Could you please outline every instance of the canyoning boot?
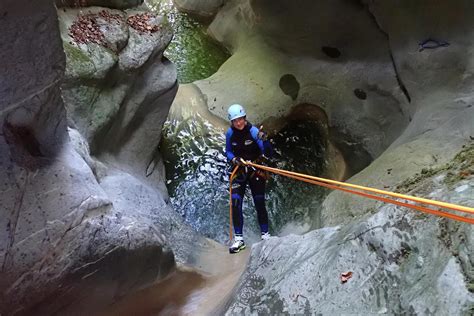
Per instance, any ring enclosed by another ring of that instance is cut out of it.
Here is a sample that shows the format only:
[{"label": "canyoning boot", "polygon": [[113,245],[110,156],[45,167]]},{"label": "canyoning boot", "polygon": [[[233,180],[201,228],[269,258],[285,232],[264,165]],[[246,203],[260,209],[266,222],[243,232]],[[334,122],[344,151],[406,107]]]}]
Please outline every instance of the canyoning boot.
[{"label": "canyoning boot", "polygon": [[236,236],[234,241],[230,248],[229,249],[229,253],[234,254],[232,253],[237,253],[244,249],[245,249],[245,244],[242,236]]},{"label": "canyoning boot", "polygon": [[270,232],[262,232],[261,235],[261,239],[263,240],[267,240],[272,236],[268,233]]}]

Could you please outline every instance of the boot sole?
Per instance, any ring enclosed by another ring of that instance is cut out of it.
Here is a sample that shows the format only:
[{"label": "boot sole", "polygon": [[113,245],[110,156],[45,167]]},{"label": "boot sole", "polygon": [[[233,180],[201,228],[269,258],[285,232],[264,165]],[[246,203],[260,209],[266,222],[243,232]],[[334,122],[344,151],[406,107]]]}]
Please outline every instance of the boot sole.
[{"label": "boot sole", "polygon": [[247,247],[244,245],[234,250],[230,249],[229,248],[229,253],[232,254],[239,253],[240,251],[245,249]]}]

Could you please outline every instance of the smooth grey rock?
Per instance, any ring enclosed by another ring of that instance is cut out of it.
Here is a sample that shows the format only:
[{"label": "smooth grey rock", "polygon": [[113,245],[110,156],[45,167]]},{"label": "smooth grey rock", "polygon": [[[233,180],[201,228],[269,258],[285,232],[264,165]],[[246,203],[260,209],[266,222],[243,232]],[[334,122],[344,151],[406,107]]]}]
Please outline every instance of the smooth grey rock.
[{"label": "smooth grey rock", "polygon": [[[261,1],[252,4],[244,1],[233,1],[227,3],[213,21],[209,28],[210,34],[230,48],[234,53],[215,74],[207,79],[195,82],[208,102],[209,109],[220,117],[225,118],[227,107],[233,103],[241,103],[246,106],[249,119],[253,122],[261,122],[266,119],[283,117],[299,104],[311,104],[321,107],[327,116],[332,139],[343,153],[347,161],[353,165],[350,174],[360,171],[383,152],[400,134],[409,123],[408,101],[399,88],[385,35],[379,30],[369,14],[359,7],[344,1],[304,1],[297,4],[286,1]],[[280,81],[290,75],[299,85],[298,94],[289,95],[281,88]],[[328,57],[321,49],[327,46],[336,47],[342,52],[339,58]],[[363,101],[354,95],[354,89],[363,89],[368,96]],[[324,12],[317,19],[314,12]],[[338,12],[346,12],[342,18]],[[229,90],[224,87],[234,87]]]},{"label": "smooth grey rock", "polygon": [[161,128],[165,120],[171,104],[177,90],[176,67],[168,61],[160,63],[151,64],[136,80],[131,88],[131,92],[126,98],[121,107],[118,117],[98,145],[98,153],[111,154],[127,168],[133,168],[138,174],[146,175],[146,170],[156,154],[161,135]]},{"label": "smooth grey rock", "polygon": [[[384,153],[366,169],[352,178],[348,182],[388,189],[425,168],[434,168],[445,163],[468,142],[474,133],[474,110],[472,99],[474,95],[470,87],[474,80],[465,57],[474,45],[471,35],[474,31],[472,19],[460,20],[452,20],[446,12],[462,12],[467,15],[474,15],[474,8],[471,2],[461,0],[446,4],[431,2],[423,6],[407,4],[403,6],[393,1],[378,1],[371,3],[368,8],[381,29],[388,34],[389,43],[400,77],[403,81],[411,97],[411,104],[407,109],[410,119],[410,123]],[[322,208],[323,220],[327,225],[339,224],[372,208],[374,203],[355,197],[348,196],[344,193],[334,192],[329,195]],[[418,43],[430,36],[451,41],[453,45],[419,52]],[[334,209],[341,210],[335,214]]]},{"label": "smooth grey rock", "polygon": [[[70,123],[86,138],[94,153],[98,152],[96,144],[101,141],[117,116],[121,107],[128,107],[128,103],[141,103],[145,98],[149,103],[158,94],[174,86],[176,79],[176,73],[168,70],[158,73],[162,69],[169,69],[160,62],[163,51],[171,39],[172,31],[163,21],[161,16],[150,22],[160,25],[160,31],[153,33],[140,33],[125,22],[128,16],[146,13],[142,11],[128,11],[127,14],[118,10],[113,10],[97,7],[91,7],[86,9],[67,9],[63,8],[58,10],[63,43],[67,59],[66,80],[63,86],[63,96],[69,115]],[[69,34],[69,28],[79,14],[97,14],[104,10],[121,18],[107,21],[99,17],[97,20],[105,36],[105,46],[94,44],[71,44],[72,40]],[[165,82],[151,85],[145,84],[140,93],[131,92],[132,86],[139,87],[137,82],[144,83],[143,79],[137,76],[145,76],[153,82],[158,81],[147,75],[151,71]],[[120,67],[115,67],[117,60]],[[152,159],[147,154],[146,159]],[[166,116],[164,112],[160,115]]]},{"label": "smooth grey rock", "polygon": [[[43,159],[43,166],[35,170],[30,170],[13,165],[1,178],[10,179],[3,184],[1,203],[9,212],[3,216],[2,225],[4,234],[1,253],[2,261],[2,312],[8,313],[24,309],[28,311],[33,305],[47,313],[64,311],[78,298],[91,305],[85,304],[84,309],[93,308],[112,301],[115,296],[123,294],[163,276],[174,267],[173,254],[161,248],[166,241],[160,237],[156,240],[155,233],[150,231],[146,220],[136,215],[133,219],[120,216],[112,207],[112,202],[95,180],[94,176],[85,162],[67,143],[54,159]],[[98,292],[87,293],[88,287],[104,290],[102,302],[95,302]],[[136,269],[136,273],[129,274],[130,268]],[[114,269],[110,269],[111,262],[114,262]],[[147,266],[154,261],[156,265]],[[62,287],[70,290],[64,292]]]},{"label": "smooth grey rock", "polygon": [[[165,277],[175,268],[175,257],[170,247],[181,247],[178,258],[183,263],[194,262],[194,246],[204,242],[181,223],[179,216],[167,206],[162,187],[143,184],[140,178],[91,158],[88,141],[76,129],[70,129],[70,140],[67,132],[64,106],[61,96],[60,86],[65,67],[56,11],[51,1],[39,0],[31,4],[24,1],[4,1],[0,7],[2,18],[0,22],[6,41],[2,41],[0,60],[5,66],[4,74],[1,78],[0,131],[0,225],[0,314],[52,314],[91,313],[124,295]],[[92,68],[75,74],[86,74],[93,81],[104,77],[101,72],[88,71]],[[122,197],[115,196],[118,191],[108,192],[110,176],[114,176],[113,187],[124,189]],[[171,81],[164,90],[174,89],[176,80]],[[149,176],[149,182],[157,181],[162,175]],[[151,202],[142,205],[139,200]],[[104,74],[111,67],[105,66]]]},{"label": "smooth grey rock", "polygon": [[74,85],[68,85],[63,88],[63,98],[66,105],[71,124],[80,131],[87,140],[91,144],[95,136],[115,118],[126,95],[130,88],[130,84],[122,83],[116,85],[112,87],[108,86],[106,82],[88,85],[87,83]]},{"label": "smooth grey rock", "polygon": [[[242,314],[260,315],[281,314],[320,314],[324,315],[345,314],[404,314],[408,313],[421,314],[428,313],[448,315],[459,315],[469,312],[474,305],[474,297],[469,290],[471,285],[466,277],[472,267],[472,263],[458,262],[456,248],[466,243],[460,236],[468,236],[471,241],[474,235],[470,225],[420,216],[414,212],[387,205],[380,208],[378,213],[366,219],[341,227],[329,227],[313,231],[302,236],[292,235],[280,238],[275,237],[253,246],[249,265],[228,307],[227,315]],[[341,273],[352,272],[352,277],[345,284],[340,281]],[[453,244],[443,244],[447,238]],[[453,230],[446,233],[446,227]]]},{"label": "smooth grey rock", "polygon": [[[199,236],[188,226],[183,224],[183,221],[179,214],[168,205],[158,190],[141,179],[110,166],[106,174],[100,181],[101,186],[114,202],[114,208],[121,217],[130,218],[137,220],[141,223],[146,224],[149,231],[153,234],[162,239],[172,248],[178,262],[185,264],[190,264],[194,262],[198,253],[197,249],[207,243],[205,239]],[[129,222],[130,225],[135,225],[135,222]]]},{"label": "smooth grey rock", "polygon": [[[64,72],[65,62],[62,52],[49,50],[50,45],[57,45],[61,42],[57,35],[57,26],[54,20],[47,19],[53,8],[45,7],[43,1],[33,2],[26,11],[30,13],[36,12],[36,15],[26,18],[21,29],[17,25],[19,18],[27,16],[19,5],[15,5],[15,1],[6,0],[1,3],[3,38],[0,44],[0,57],[2,61],[2,74],[0,78],[0,91],[2,110],[0,114],[4,116],[8,110],[18,105],[30,96],[33,91],[44,91],[55,85]],[[44,36],[44,41],[36,41],[38,32]],[[19,51],[26,56],[23,58],[18,58]]]}]

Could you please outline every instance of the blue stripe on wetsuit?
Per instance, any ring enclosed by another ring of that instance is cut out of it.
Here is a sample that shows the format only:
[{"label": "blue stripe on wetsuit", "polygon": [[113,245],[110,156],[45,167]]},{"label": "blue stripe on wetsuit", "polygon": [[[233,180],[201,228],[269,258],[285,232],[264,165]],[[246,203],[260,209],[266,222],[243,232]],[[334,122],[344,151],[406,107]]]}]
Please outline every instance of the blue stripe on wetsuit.
[{"label": "blue stripe on wetsuit", "polygon": [[[263,141],[264,140],[258,138],[258,134],[259,130],[255,126],[251,126],[250,133],[254,141],[255,141],[259,148],[262,154],[263,154],[267,157],[271,157],[273,154],[273,150],[271,144],[269,140]],[[228,161],[231,161],[235,156],[234,151],[233,153],[232,148],[231,139],[234,132],[231,126],[227,131],[226,134],[226,156]]]},{"label": "blue stripe on wetsuit", "polygon": [[231,139],[233,132],[232,128],[229,128],[227,132],[226,133],[226,152],[227,160],[230,161],[235,157],[234,153],[232,152]]}]

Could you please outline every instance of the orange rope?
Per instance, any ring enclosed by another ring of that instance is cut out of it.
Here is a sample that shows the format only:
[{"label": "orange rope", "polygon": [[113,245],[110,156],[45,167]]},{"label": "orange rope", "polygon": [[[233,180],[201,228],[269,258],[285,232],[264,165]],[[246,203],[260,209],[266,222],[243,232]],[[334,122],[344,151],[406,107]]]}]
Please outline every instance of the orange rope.
[{"label": "orange rope", "polygon": [[474,214],[474,208],[462,206],[454,204],[421,198],[377,189],[352,184],[318,177],[303,174],[275,168],[268,167],[252,163],[253,162],[247,162],[249,165],[279,174],[284,175],[294,175],[300,177],[318,181],[357,189],[375,193],[382,194],[394,197],[401,198],[421,203],[440,207],[463,212]]},{"label": "orange rope", "polygon": [[366,193],[344,188],[338,186],[325,183],[314,180],[307,179],[298,177],[293,175],[286,175],[286,176],[302,181],[313,184],[315,184],[332,189],[334,189],[350,193],[369,198],[380,201],[411,208],[427,213],[440,216],[449,218],[467,223],[474,224],[474,219],[468,218],[437,210],[421,206],[406,203]]},{"label": "orange rope", "polygon": [[420,203],[472,214],[474,213],[474,208],[467,207],[453,204],[405,195],[366,187],[327,179],[288,171],[280,169],[263,166],[250,162],[246,162],[248,165],[278,174],[313,184],[350,193],[385,202],[410,208],[431,214],[449,218],[467,223],[474,224],[474,219],[465,217],[418,205],[409,204],[392,199],[354,190],[343,188],[343,186],[374,193],[383,194]]},{"label": "orange rope", "polygon": [[232,227],[233,229],[232,214],[232,183],[239,166],[235,166],[235,167],[229,178],[230,183],[229,187],[230,186],[229,190],[230,194],[229,205],[230,205],[229,212],[229,223],[230,221],[229,232],[230,240],[231,242],[233,238]]}]

